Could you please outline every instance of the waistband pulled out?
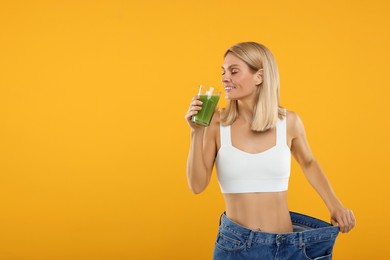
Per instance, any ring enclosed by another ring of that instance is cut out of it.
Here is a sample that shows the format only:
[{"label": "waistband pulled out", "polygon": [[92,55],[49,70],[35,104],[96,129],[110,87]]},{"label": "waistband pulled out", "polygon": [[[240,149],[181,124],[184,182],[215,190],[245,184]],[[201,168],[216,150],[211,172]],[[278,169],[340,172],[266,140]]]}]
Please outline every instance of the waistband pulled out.
[{"label": "waistband pulled out", "polygon": [[330,240],[334,240],[338,236],[339,230],[339,226],[333,226],[326,222],[306,215],[294,212],[290,212],[290,215],[293,226],[293,232],[278,234],[251,230],[233,221],[227,217],[225,211],[221,216],[221,221],[220,225],[224,228],[237,235],[242,237],[250,243],[268,244],[268,245],[281,243],[286,244],[300,245],[304,244]]}]

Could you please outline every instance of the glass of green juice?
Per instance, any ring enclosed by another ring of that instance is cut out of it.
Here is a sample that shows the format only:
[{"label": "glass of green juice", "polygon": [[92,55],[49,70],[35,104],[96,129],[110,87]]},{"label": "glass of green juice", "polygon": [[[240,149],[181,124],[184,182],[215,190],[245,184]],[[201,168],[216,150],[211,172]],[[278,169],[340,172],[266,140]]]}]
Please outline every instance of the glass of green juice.
[{"label": "glass of green juice", "polygon": [[210,123],[215,110],[217,105],[220,98],[221,92],[212,87],[211,87],[207,90],[201,86],[200,86],[198,94],[199,98],[199,99],[202,103],[201,108],[202,106],[202,109],[198,111],[198,113],[192,117],[192,121],[198,125],[204,126],[205,127],[209,126]]}]

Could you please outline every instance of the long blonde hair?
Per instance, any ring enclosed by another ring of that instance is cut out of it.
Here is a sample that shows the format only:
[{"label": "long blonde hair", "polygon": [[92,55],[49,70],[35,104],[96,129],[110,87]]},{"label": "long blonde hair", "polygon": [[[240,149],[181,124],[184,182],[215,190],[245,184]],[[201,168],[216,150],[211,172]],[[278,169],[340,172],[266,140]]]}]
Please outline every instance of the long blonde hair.
[{"label": "long blonde hair", "polygon": [[[269,49],[263,45],[255,42],[242,42],[230,47],[225,53],[224,58],[228,53],[232,53],[246,63],[253,72],[263,69],[263,82],[258,86],[256,94],[257,101],[254,107],[251,128],[254,131],[265,131],[276,126],[277,119],[285,117],[286,113],[285,109],[279,105],[280,85],[279,74],[277,65],[273,56]],[[237,100],[230,100],[221,114],[221,122],[225,125],[230,125],[237,119],[238,113],[238,104]]]}]

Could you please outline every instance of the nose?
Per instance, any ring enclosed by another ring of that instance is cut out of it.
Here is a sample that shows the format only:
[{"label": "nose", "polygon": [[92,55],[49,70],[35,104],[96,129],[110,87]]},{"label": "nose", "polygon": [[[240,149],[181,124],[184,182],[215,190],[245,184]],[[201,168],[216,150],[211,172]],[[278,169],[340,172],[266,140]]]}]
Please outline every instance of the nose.
[{"label": "nose", "polygon": [[221,77],[223,78],[221,79],[222,83],[227,83],[231,81],[231,79],[225,75]]}]

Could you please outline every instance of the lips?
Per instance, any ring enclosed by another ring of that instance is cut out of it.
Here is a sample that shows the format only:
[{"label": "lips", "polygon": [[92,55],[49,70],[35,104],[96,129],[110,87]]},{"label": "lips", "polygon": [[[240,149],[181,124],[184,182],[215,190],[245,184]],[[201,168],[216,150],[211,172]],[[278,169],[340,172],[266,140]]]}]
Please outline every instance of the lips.
[{"label": "lips", "polygon": [[233,86],[225,86],[224,88],[226,92],[230,92],[232,90],[236,88]]}]

